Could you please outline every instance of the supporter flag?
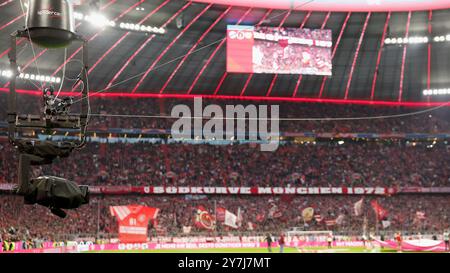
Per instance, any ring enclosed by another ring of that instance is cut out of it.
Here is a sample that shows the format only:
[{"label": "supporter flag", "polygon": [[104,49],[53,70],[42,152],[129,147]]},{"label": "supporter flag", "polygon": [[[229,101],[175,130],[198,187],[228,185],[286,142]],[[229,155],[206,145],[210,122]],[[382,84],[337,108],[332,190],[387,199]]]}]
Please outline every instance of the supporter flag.
[{"label": "supporter flag", "polygon": [[238,228],[237,221],[238,220],[236,215],[227,210],[225,212],[225,219],[224,224],[233,228]]},{"label": "supporter flag", "polygon": [[336,225],[336,220],[325,220],[326,227],[327,226],[332,226]]},{"label": "supporter flag", "polygon": [[277,205],[273,204],[274,205],[270,208],[269,213],[269,218],[278,218],[282,217],[282,211],[280,209],[279,210]]},{"label": "supporter flag", "polygon": [[183,226],[183,233],[185,234],[189,234],[191,231],[191,226]]},{"label": "supporter flag", "polygon": [[387,216],[388,214],[387,210],[381,207],[376,200],[373,200],[371,203],[371,205],[373,209],[376,214],[377,218],[379,221],[384,220]]},{"label": "supporter flag", "polygon": [[336,219],[336,221],[335,219],[337,225],[341,225],[343,223],[345,216],[342,214],[340,214]]},{"label": "supporter flag", "polygon": [[215,228],[215,221],[214,217],[210,215],[208,211],[202,206],[198,206],[197,208],[195,217],[194,222],[196,227],[200,229],[214,230]]},{"label": "supporter flag", "polygon": [[310,222],[312,219],[314,215],[314,209],[312,207],[308,207],[308,208],[303,209],[302,214],[303,220],[306,222]]},{"label": "supporter flag", "polygon": [[263,222],[265,218],[265,217],[264,213],[258,213],[256,216],[256,221],[259,222]]},{"label": "supporter flag", "polygon": [[391,222],[387,220],[383,220],[382,222],[382,226],[384,229],[390,226],[391,224]]},{"label": "supporter flag", "polygon": [[281,210],[277,210],[273,213],[272,217],[275,218],[281,218],[282,216],[282,211]]},{"label": "supporter flag", "polygon": [[110,212],[112,216],[115,216],[118,222],[119,230],[119,241],[123,243],[130,243],[147,242],[148,224],[150,220],[155,221],[159,211],[159,209],[140,205],[129,205],[127,206],[110,206]]},{"label": "supporter flag", "polygon": [[425,214],[425,213],[421,211],[417,211],[416,214],[416,219],[418,220],[422,220],[426,219]]},{"label": "supporter flag", "polygon": [[363,202],[364,198],[360,199],[362,200],[357,201],[354,205],[354,212],[355,216],[361,216],[362,214],[363,206]]},{"label": "supporter flag", "polygon": [[251,231],[255,229],[255,224],[251,222],[248,222],[247,226],[247,230],[251,230]]},{"label": "supporter flag", "polygon": [[225,220],[225,215],[226,209],[222,207],[217,207],[216,210],[216,220],[219,222],[224,222]]},{"label": "supporter flag", "polygon": [[[271,208],[269,210],[268,214],[268,218],[273,218],[273,217],[275,213],[278,209],[276,205],[274,204],[272,204]],[[270,200],[269,201],[270,203]]]},{"label": "supporter flag", "polygon": [[323,219],[322,218],[320,214],[316,214],[315,216],[314,214],[314,217],[317,223],[321,223]]}]

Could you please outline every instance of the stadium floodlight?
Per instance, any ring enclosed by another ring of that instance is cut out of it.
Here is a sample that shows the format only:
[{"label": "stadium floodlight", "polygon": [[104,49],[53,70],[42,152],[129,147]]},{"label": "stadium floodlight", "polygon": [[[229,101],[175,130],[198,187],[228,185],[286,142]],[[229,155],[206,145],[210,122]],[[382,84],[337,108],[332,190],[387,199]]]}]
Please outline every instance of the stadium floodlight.
[{"label": "stadium floodlight", "polygon": [[85,20],[97,27],[103,27],[110,24],[109,20],[103,15],[99,13],[95,12],[86,17],[85,15]]},{"label": "stadium floodlight", "polygon": [[450,88],[442,88],[438,89],[427,89],[423,90],[423,95],[427,96],[434,95],[450,95]]},{"label": "stadium floodlight", "polygon": [[435,42],[444,42],[446,40],[446,36],[440,35],[442,36],[435,36],[434,39]]},{"label": "stadium floodlight", "polygon": [[[422,44],[427,43],[429,42],[429,38],[425,36],[414,36],[410,37],[398,37],[386,38],[385,40],[385,44]],[[435,40],[436,42],[436,37]]]},{"label": "stadium floodlight", "polygon": [[12,71],[8,70],[2,70],[4,71],[0,71],[0,74],[2,77],[9,78],[12,76]]},{"label": "stadium floodlight", "polygon": [[85,15],[76,11],[73,15],[74,19],[86,21],[98,27],[103,27],[108,26],[110,27],[123,29],[133,31],[141,32],[145,32],[157,34],[162,34],[166,33],[166,29],[159,27],[155,27],[147,25],[135,24],[131,23],[119,22],[116,23],[115,21],[109,20],[103,15],[97,12],[95,12],[90,15]]},{"label": "stadium floodlight", "polygon": [[84,16],[83,14],[78,12],[74,12],[73,17],[74,15],[74,19],[79,20],[84,20]]},{"label": "stadium floodlight", "polygon": [[[16,77],[20,79],[30,80],[34,80],[42,82],[54,83],[58,83],[62,82],[60,77],[55,77],[48,75],[40,75],[25,73],[21,73]],[[0,76],[1,76],[5,78],[11,78],[13,74],[14,73],[10,70],[0,70]]]}]

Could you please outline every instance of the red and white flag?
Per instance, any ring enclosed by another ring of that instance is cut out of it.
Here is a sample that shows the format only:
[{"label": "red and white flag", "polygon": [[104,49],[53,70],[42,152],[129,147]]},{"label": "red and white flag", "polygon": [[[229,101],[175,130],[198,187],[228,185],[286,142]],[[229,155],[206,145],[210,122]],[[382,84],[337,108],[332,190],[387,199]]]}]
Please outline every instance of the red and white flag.
[{"label": "red and white flag", "polygon": [[248,222],[247,226],[247,230],[254,230],[255,228],[256,227],[254,223],[250,222]]},{"label": "red and white flag", "polygon": [[323,220],[320,214],[316,214],[315,216],[314,214],[314,217],[317,223],[318,222],[319,223]]},{"label": "red and white flag", "polygon": [[425,213],[421,211],[417,211],[416,214],[416,219],[421,220],[427,219],[426,218]]},{"label": "red and white flag", "polygon": [[215,228],[215,220],[213,216],[202,206],[198,206],[196,212],[194,219],[195,226],[200,229],[214,230]]},{"label": "red and white flag", "polygon": [[342,214],[340,214],[336,219],[335,221],[337,225],[341,225],[343,223],[345,216]]},{"label": "red and white flag", "polygon": [[336,225],[336,220],[325,220],[326,227],[327,226],[332,226]]},{"label": "red and white flag", "polygon": [[217,207],[216,210],[216,220],[219,222],[223,222],[225,221],[225,217],[226,209],[222,207]]},{"label": "red and white flag", "polygon": [[156,218],[160,209],[138,205],[129,205],[127,206],[110,206],[110,212],[112,216],[115,216],[118,222],[119,230],[119,238],[120,242],[128,243],[145,242],[147,241],[148,223],[152,221],[156,222]]},{"label": "red and white flag", "polygon": [[263,213],[258,213],[256,216],[256,221],[259,222],[263,222],[265,219],[265,214]]}]

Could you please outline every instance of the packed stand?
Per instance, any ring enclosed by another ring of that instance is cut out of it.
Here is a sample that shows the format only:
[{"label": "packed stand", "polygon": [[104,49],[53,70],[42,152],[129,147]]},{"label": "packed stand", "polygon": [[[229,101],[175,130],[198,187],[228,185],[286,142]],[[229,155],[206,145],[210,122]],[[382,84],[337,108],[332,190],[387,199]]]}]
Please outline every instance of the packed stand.
[{"label": "packed stand", "polygon": [[[306,231],[323,230],[331,230],[336,234],[361,236],[365,227],[367,232],[374,232],[378,229],[381,233],[391,231],[401,231],[405,233],[439,234],[450,226],[450,200],[447,196],[409,195],[376,198],[378,202],[388,213],[384,220],[391,223],[385,228],[380,221],[377,226],[376,216],[370,204],[372,197],[364,198],[363,214],[355,217],[354,204],[362,197],[348,196],[319,196],[303,197],[299,196],[283,197],[253,197],[233,196],[207,197],[197,200],[184,196],[115,196],[93,197],[90,204],[73,211],[68,211],[68,217],[62,220],[53,215],[45,207],[24,205],[21,197],[6,196],[2,195],[0,199],[0,234],[4,241],[24,240],[23,241],[73,240],[80,237],[91,237],[113,238],[117,235],[118,227],[116,219],[110,214],[109,206],[136,204],[159,208],[160,212],[155,222],[150,222],[148,234],[150,238],[162,236],[212,235],[243,234],[252,235],[270,232],[278,234],[296,227]],[[237,229],[229,227],[217,221],[215,230],[207,230],[194,225],[198,206],[202,206],[213,216],[215,207],[222,207],[235,214],[240,208],[242,219]],[[314,208],[314,216],[320,215],[320,218],[314,217],[310,220],[303,218],[302,210],[309,207]],[[189,233],[184,232],[183,227],[191,227]],[[418,218],[417,212],[424,213],[424,217]],[[328,220],[336,220],[334,224],[327,224]],[[274,207],[277,213],[273,213]]]},{"label": "packed stand", "polygon": [[[274,152],[261,152],[259,146],[248,144],[226,145],[155,144],[143,143],[132,144],[126,143],[89,143],[83,150],[75,150],[70,157],[57,160],[53,164],[34,168],[34,176],[43,175],[57,175],[85,185],[183,186],[279,186],[286,187],[331,186],[404,187],[408,186],[425,187],[449,186],[450,182],[450,169],[448,163],[450,156],[450,148],[442,143],[430,147],[424,144],[414,146],[396,142],[389,143],[361,141],[363,142],[347,142],[341,145],[329,142],[320,142],[305,144],[283,144]],[[0,183],[15,183],[17,176],[18,153],[5,139],[0,145]]]},{"label": "packed stand", "polygon": [[[295,103],[279,102],[280,118],[298,118],[303,119],[320,118],[324,120],[280,121],[280,132],[345,133],[450,133],[450,122],[448,118],[450,114],[448,107],[427,111],[421,108],[384,107],[378,106],[326,104],[304,103]],[[183,104],[189,106],[193,115],[193,100],[162,99],[140,98],[139,99],[123,98],[108,99],[104,98],[91,98],[91,110],[92,116],[89,129],[123,128],[128,129],[170,129],[175,119],[157,118],[153,116],[170,116],[174,105]],[[18,103],[21,107],[21,113],[39,114],[42,110],[42,98],[37,96],[30,96],[20,95]],[[218,104],[224,112],[226,105],[268,104],[264,101],[219,100],[203,99],[203,107],[210,104]],[[6,121],[6,107],[0,107],[0,120]],[[6,105],[7,98],[6,94],[0,94],[0,105]],[[406,115],[402,117],[367,119],[369,117],[392,116],[393,115]],[[355,120],[325,120],[330,118],[363,118]],[[72,106],[72,112],[79,112],[79,102]],[[142,117],[126,117],[126,115],[138,115]],[[107,115],[125,115],[120,117]],[[409,115],[414,112],[421,112],[416,114]]]}]

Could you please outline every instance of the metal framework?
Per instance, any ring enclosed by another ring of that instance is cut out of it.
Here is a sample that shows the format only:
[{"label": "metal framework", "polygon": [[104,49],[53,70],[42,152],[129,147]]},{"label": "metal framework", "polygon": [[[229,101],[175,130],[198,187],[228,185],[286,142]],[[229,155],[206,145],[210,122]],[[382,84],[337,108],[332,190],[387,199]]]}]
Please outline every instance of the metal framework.
[{"label": "metal framework", "polygon": [[16,79],[19,74],[17,63],[17,51],[16,46],[17,38],[28,38],[28,30],[20,30],[10,34],[10,41],[11,49],[9,53],[10,67],[12,72],[12,76],[9,87],[8,106],[8,134],[10,142],[14,143],[21,139],[20,129],[30,129],[34,128],[45,129],[63,128],[80,129],[80,134],[82,142],[84,142],[86,128],[88,115],[88,87],[87,80],[88,60],[88,56],[87,41],[80,36],[76,36],[74,40],[82,43],[83,55],[82,59],[83,67],[83,71],[80,76],[80,80],[84,83],[81,93],[81,111],[80,115],[74,115],[70,114],[62,116],[21,114],[18,113],[17,104]]}]

